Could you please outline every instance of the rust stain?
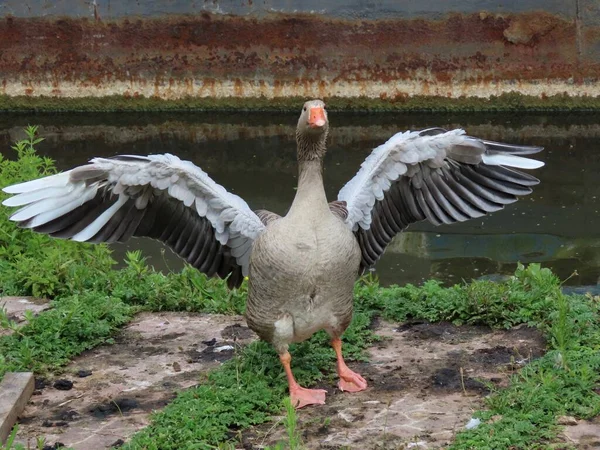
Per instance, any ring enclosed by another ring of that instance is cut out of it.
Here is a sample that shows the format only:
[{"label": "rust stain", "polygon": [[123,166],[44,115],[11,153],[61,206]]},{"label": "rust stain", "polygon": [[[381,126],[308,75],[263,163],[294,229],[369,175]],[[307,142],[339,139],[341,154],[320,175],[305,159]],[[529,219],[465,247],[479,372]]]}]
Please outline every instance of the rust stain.
[{"label": "rust stain", "polygon": [[96,96],[116,94],[179,98],[185,96],[277,97],[294,95],[345,96],[364,96],[376,98],[401,98],[412,95],[487,96],[513,91],[540,96],[572,91],[591,95],[599,89],[595,84],[599,77],[600,54],[589,51],[581,61],[578,57],[578,32],[589,50],[599,41],[600,29],[586,28],[582,35],[575,22],[543,12],[516,14],[452,14],[440,20],[404,19],[370,21],[326,19],[315,15],[274,15],[264,18],[202,14],[194,17],[134,18],[105,22],[96,14],[93,20],[83,19],[5,18],[0,21],[0,77],[3,91],[9,95]]}]

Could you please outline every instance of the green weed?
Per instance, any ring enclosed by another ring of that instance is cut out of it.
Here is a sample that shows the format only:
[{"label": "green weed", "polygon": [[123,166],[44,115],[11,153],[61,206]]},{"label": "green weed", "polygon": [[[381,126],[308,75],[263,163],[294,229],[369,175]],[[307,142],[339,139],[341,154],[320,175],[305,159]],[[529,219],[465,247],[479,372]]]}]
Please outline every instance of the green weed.
[{"label": "green weed", "polygon": [[300,450],[302,446],[301,438],[297,426],[297,420],[296,409],[292,404],[289,398],[285,398],[284,403],[286,414],[284,420],[287,433],[288,441],[288,445],[290,450]]},{"label": "green weed", "polygon": [[[34,450],[29,444],[26,448],[23,444],[18,443],[14,443],[18,432],[18,425],[15,425],[13,428],[4,445],[0,444],[0,450]],[[35,450],[43,450],[46,448],[45,443],[46,442],[44,438],[37,438],[36,441]]]},{"label": "green weed", "polygon": [[18,430],[18,426],[15,426],[12,431],[10,435],[9,435],[5,444],[3,446],[0,442],[0,450],[21,450],[22,446],[18,447],[17,446],[13,446]]},{"label": "green weed", "polygon": [[411,319],[427,320],[433,322],[448,321],[457,325],[468,324],[481,324],[493,327],[508,328],[523,323],[534,326],[545,324],[551,319],[548,313],[555,310],[555,296],[559,290],[560,283],[557,277],[548,269],[542,269],[539,265],[533,264],[526,268],[520,264],[513,277],[503,283],[480,280],[445,288],[438,281],[430,280],[420,287],[411,285],[383,288],[371,277],[364,278],[363,282],[357,284],[355,291],[356,302],[364,304],[367,309],[377,311],[386,319],[402,322]]}]

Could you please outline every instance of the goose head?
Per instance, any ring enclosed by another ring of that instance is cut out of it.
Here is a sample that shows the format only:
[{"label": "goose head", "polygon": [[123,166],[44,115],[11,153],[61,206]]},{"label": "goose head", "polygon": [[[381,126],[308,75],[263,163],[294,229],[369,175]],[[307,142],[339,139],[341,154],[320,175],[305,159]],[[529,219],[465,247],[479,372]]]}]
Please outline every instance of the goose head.
[{"label": "goose head", "polygon": [[325,103],[321,100],[311,100],[304,103],[298,122],[296,133],[298,145],[298,153],[299,159],[313,159],[322,158],[325,152],[325,144],[328,132],[329,125]]}]

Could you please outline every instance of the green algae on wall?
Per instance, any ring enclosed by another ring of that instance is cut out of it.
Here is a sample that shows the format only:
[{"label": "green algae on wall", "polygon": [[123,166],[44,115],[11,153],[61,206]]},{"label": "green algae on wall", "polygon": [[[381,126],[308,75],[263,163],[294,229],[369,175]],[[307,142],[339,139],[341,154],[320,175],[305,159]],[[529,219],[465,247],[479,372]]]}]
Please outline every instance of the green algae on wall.
[{"label": "green algae on wall", "polygon": [[[120,96],[67,98],[18,96],[12,97],[3,94],[0,98],[0,112],[81,112],[167,111],[296,111],[307,98],[295,97],[284,97],[269,99],[263,97],[249,98],[205,98],[191,97],[167,100],[156,97],[126,97]],[[468,97],[452,98],[431,96],[418,96],[393,99],[375,99],[363,97],[348,98],[344,97],[333,97],[325,98],[328,109],[338,111],[373,112],[398,111],[403,112],[477,112],[488,111],[495,112],[518,111],[541,112],[588,112],[600,110],[600,97],[558,95],[545,97],[530,96],[514,93],[489,97],[488,99]]]}]

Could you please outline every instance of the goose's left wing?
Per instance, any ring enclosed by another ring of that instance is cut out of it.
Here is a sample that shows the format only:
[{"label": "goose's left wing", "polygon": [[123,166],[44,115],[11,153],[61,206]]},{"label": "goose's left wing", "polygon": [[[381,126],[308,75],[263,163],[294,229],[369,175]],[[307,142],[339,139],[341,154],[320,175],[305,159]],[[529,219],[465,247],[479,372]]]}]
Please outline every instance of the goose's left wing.
[{"label": "goose's left wing", "polygon": [[378,147],[366,158],[357,174],[339,192],[337,201],[346,202],[347,215],[346,223],[354,230],[362,251],[362,268],[370,267],[378,260],[393,237],[412,223],[423,220],[428,220],[435,225],[466,221],[503,208],[507,204],[515,202],[518,196],[529,194],[532,186],[539,183],[538,178],[514,169],[537,169],[545,163],[520,156],[540,152],[542,147],[520,146],[494,142],[471,137],[460,129],[448,131],[438,127],[417,132],[411,131],[396,134],[385,143]]},{"label": "goose's left wing", "polygon": [[10,218],[21,226],[56,237],[89,242],[124,242],[133,236],[153,238],[162,241],[193,266],[207,275],[228,278],[229,287],[239,286],[248,271],[250,256],[254,240],[265,230],[266,225],[249,207],[243,199],[227,191],[213,180],[201,169],[189,161],[183,161],[172,154],[143,156],[122,155],[111,158],[93,158],[90,163],[66,172],[4,188],[4,192],[17,195],[4,200],[4,206],[21,206]]}]

